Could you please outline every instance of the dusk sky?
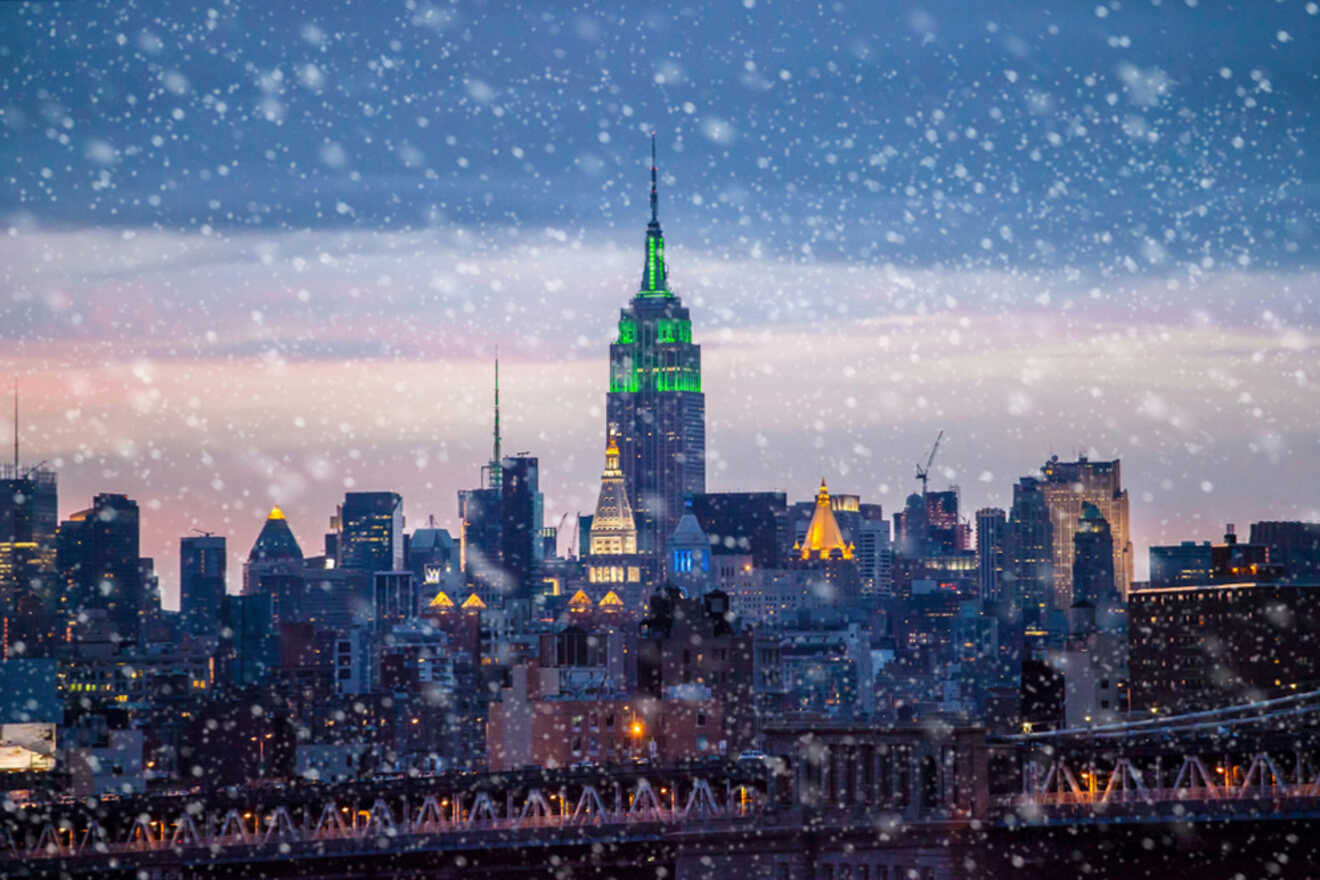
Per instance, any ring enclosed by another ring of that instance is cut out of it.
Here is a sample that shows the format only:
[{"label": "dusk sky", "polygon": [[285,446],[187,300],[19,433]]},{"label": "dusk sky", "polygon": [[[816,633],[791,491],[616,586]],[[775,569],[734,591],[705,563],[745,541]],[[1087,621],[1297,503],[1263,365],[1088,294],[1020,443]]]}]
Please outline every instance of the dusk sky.
[{"label": "dusk sky", "polygon": [[1012,483],[1054,454],[1122,459],[1141,578],[1149,543],[1218,539],[1226,522],[1320,518],[1320,46],[1320,6],[1304,0],[1067,2],[649,3],[211,3],[0,4],[0,367],[21,382],[23,460],[58,468],[62,516],[104,491],[125,492],[143,504],[143,554],[156,557],[168,606],[177,606],[178,538],[197,527],[229,537],[231,586],[271,504],[282,505],[305,552],[314,553],[345,489],[401,491],[410,529],[434,516],[456,532],[456,490],[473,486],[490,451],[492,358],[499,344],[506,449],[540,456],[547,525],[594,506],[603,456],[608,343],[641,275],[651,129],[657,132],[670,282],[692,312],[694,341],[702,344],[711,490],[777,489],[809,499],[819,480],[897,511],[939,430],[945,432],[931,488],[960,485],[965,516],[986,505],[1009,506]]}]

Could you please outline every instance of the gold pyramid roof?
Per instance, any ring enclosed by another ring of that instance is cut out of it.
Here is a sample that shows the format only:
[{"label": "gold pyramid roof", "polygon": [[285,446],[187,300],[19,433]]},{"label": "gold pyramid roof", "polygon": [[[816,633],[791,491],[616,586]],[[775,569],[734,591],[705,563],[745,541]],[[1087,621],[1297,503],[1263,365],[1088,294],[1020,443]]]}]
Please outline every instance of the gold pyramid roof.
[{"label": "gold pyramid roof", "polygon": [[451,609],[455,607],[453,600],[441,589],[429,603],[428,607],[435,608]]},{"label": "gold pyramid roof", "polygon": [[474,592],[463,602],[461,607],[465,609],[485,609],[488,605]]},{"label": "gold pyramid roof", "polygon": [[611,590],[606,593],[599,602],[599,606],[603,608],[621,608],[624,604],[622,600],[615,592]]},{"label": "gold pyramid roof", "polygon": [[579,610],[590,609],[593,604],[591,599],[583,590],[579,589],[569,600],[569,606],[571,610]]},{"label": "gold pyramid roof", "polygon": [[801,559],[806,560],[811,558],[828,559],[837,551],[843,559],[851,559],[853,555],[853,547],[845,541],[831,507],[829,492],[823,477],[817,494],[816,507],[806,534],[799,547]]}]

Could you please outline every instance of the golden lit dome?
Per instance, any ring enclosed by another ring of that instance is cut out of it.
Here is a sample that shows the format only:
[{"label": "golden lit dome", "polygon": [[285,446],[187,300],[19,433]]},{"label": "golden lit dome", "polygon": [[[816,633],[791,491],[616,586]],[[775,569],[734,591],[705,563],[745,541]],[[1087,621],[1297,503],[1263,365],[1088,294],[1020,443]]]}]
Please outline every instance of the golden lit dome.
[{"label": "golden lit dome", "polygon": [[286,519],[285,515],[279,506],[273,506],[268,516],[268,520],[284,520]]},{"label": "golden lit dome", "polygon": [[817,494],[816,507],[806,534],[800,545],[799,551],[801,559],[806,560],[811,558],[828,559],[837,551],[843,559],[851,559],[853,555],[853,547],[845,541],[831,507],[829,492],[823,477]]}]

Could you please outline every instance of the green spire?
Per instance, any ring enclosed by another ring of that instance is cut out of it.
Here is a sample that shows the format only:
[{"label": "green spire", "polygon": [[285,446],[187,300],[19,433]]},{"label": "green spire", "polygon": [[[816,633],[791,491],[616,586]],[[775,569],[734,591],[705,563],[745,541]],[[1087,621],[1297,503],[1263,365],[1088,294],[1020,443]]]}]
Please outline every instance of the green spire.
[{"label": "green spire", "polygon": [[655,134],[653,130],[651,137],[652,160],[651,167],[651,191],[650,196],[651,218],[647,228],[646,241],[646,251],[642,283],[638,294],[644,296],[671,296],[667,289],[664,256],[664,246],[663,235],[658,218],[658,194]]}]

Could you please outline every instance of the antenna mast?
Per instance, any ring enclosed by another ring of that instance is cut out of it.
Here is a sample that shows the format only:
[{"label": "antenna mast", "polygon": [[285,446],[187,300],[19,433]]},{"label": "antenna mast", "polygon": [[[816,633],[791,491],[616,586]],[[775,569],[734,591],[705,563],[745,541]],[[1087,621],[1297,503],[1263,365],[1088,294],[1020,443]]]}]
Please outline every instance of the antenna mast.
[{"label": "antenna mast", "polygon": [[502,466],[500,420],[499,381],[499,370],[498,349],[496,346],[495,355],[494,402],[493,454],[491,465],[492,488],[500,488],[502,484]]}]

